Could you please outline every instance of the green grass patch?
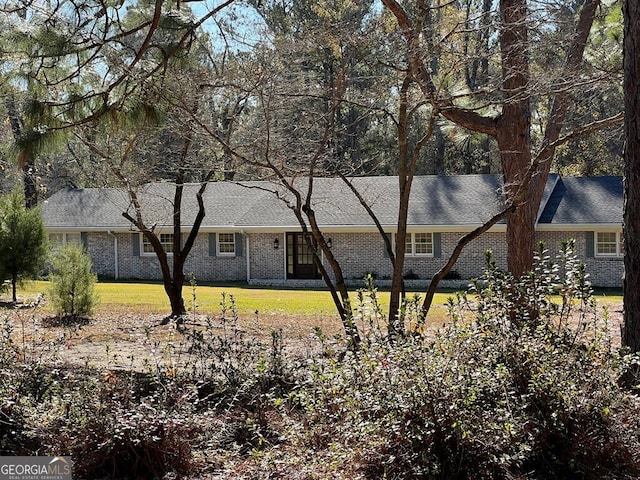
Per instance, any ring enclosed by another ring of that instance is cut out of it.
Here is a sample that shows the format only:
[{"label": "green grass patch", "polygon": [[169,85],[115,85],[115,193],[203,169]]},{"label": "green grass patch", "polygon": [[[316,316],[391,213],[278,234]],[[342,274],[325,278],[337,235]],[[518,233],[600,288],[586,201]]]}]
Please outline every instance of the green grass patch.
[{"label": "green grass patch", "polygon": [[[198,285],[195,290],[196,313],[213,314],[220,312],[223,293],[229,299],[233,296],[238,312],[243,315],[259,313],[273,315],[298,315],[331,316],[335,315],[335,308],[328,290],[316,290],[259,288],[239,285]],[[96,286],[96,291],[100,299],[96,312],[102,311],[159,314],[169,313],[169,303],[161,283],[99,282]],[[26,303],[30,302],[40,293],[47,295],[49,284],[44,280],[25,283],[18,291],[19,298]],[[192,311],[194,290],[188,285],[184,286],[183,295],[187,309]],[[434,303],[435,308],[442,309],[451,293],[437,293]],[[379,291],[379,300],[385,312],[388,305],[389,291]]]},{"label": "green grass patch", "polygon": [[[196,313],[212,315],[220,313],[223,294],[226,295],[228,306],[230,297],[234,298],[238,313],[242,315],[253,315],[257,312],[261,315],[304,315],[322,317],[336,316],[336,311],[329,292],[324,290],[262,288],[249,286],[242,284],[230,285],[198,285],[195,289]],[[169,303],[162,284],[156,283],[111,282],[99,282],[95,287],[100,299],[96,312],[130,313],[137,314],[167,314],[170,310]],[[49,284],[45,281],[26,282],[18,291],[18,299],[26,303],[31,301],[40,293],[47,295]],[[430,315],[434,320],[445,319],[447,315],[445,304],[453,292],[445,291],[436,294]],[[600,289],[595,292],[599,303],[614,304],[623,302],[621,289]],[[183,294],[187,310],[192,311],[194,291],[190,285],[184,285]],[[385,314],[388,307],[389,291],[379,290],[378,298]]]}]

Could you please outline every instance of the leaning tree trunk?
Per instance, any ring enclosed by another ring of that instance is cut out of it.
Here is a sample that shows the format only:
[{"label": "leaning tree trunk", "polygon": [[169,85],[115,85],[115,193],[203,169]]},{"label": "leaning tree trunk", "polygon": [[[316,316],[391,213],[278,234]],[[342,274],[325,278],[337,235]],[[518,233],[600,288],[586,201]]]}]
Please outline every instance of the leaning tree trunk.
[{"label": "leaning tree trunk", "polygon": [[624,182],[624,232],[625,252],[624,259],[625,275],[623,284],[624,304],[624,322],[622,330],[622,344],[628,347],[634,352],[640,352],[640,158],[640,63],[637,58],[640,53],[640,4],[638,0],[624,0],[624,85],[626,146],[624,154],[625,159]]}]

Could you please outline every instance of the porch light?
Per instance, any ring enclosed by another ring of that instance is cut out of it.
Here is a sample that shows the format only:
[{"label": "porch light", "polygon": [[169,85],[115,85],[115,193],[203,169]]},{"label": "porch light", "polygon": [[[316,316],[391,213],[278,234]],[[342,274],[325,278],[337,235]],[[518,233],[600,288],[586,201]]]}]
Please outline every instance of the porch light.
[{"label": "porch light", "polygon": [[327,245],[329,249],[330,248],[331,250],[332,246],[332,240],[330,237],[327,241]]},{"label": "porch light", "polygon": [[279,247],[279,239],[277,238],[275,238],[273,244],[275,250],[276,248],[276,251]]}]

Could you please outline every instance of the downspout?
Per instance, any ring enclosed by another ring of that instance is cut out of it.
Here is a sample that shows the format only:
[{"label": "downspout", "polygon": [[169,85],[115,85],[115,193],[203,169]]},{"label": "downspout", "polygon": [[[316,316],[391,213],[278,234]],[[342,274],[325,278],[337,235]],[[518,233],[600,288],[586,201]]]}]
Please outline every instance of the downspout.
[{"label": "downspout", "polygon": [[287,259],[288,261],[287,254],[287,237],[286,232],[283,232],[283,239],[282,243],[283,247],[282,251],[283,253],[283,267],[284,269],[283,274],[283,279],[286,283],[287,279]]},{"label": "downspout", "polygon": [[111,231],[106,232],[114,238],[114,276],[117,281],[119,278],[119,263],[118,254],[119,256],[118,247],[118,239],[116,235]]},{"label": "downspout", "polygon": [[245,230],[240,230],[240,234],[244,236],[245,240],[246,262],[246,278],[247,284],[249,284],[251,280],[250,265],[250,252],[249,248],[250,244],[248,235],[243,231]]}]

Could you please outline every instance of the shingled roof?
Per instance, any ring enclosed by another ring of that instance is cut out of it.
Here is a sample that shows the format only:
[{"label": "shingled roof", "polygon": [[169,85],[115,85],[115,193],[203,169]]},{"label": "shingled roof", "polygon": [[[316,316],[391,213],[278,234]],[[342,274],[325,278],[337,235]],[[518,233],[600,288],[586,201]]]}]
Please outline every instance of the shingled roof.
[{"label": "shingled roof", "polygon": [[[419,176],[414,179],[410,201],[408,223],[411,227],[416,225],[450,227],[479,225],[502,208],[502,181],[500,175],[463,175],[459,176]],[[294,228],[299,225],[283,199],[292,201],[292,196],[280,186],[266,181],[249,182],[214,182],[208,185],[204,198],[206,214],[202,228]],[[622,185],[620,177],[559,178],[551,175],[546,186],[539,223],[544,224],[575,224],[620,223],[622,219]],[[110,188],[102,189],[63,189],[48,199],[43,206],[44,225],[51,230],[120,230],[133,228],[122,215],[125,210],[133,214],[127,194],[123,189]],[[325,227],[371,227],[373,222],[348,187],[338,178],[318,178],[314,180],[313,205],[319,223]],[[396,225],[399,193],[397,177],[357,177],[352,179],[354,185],[371,206],[383,226]],[[147,224],[171,225],[174,184],[162,182],[142,186],[138,192]],[[183,225],[188,226],[193,223],[197,209],[196,194],[199,184],[185,185],[183,200]],[[296,186],[304,194],[307,190],[306,180],[300,180]]]},{"label": "shingled roof", "polygon": [[622,176],[600,176],[598,177],[564,177],[559,179],[549,199],[545,204],[539,219],[539,224],[554,225],[608,225],[621,224],[623,216],[623,191]]}]

